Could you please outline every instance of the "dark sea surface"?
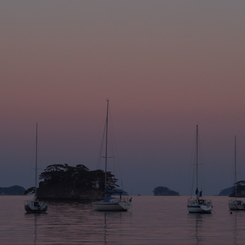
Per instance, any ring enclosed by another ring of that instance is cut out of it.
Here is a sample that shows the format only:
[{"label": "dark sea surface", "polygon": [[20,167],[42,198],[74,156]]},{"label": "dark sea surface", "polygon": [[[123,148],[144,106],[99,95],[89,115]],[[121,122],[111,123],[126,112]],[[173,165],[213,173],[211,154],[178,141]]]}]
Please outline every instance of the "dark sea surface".
[{"label": "dark sea surface", "polygon": [[245,244],[245,211],[239,211],[230,213],[228,209],[228,197],[207,197],[212,200],[214,207],[212,214],[188,214],[186,205],[188,197],[184,196],[176,197],[167,197],[139,196],[133,197],[133,208],[127,212],[104,212],[92,211],[90,203],[86,204],[80,203],[48,203],[49,207],[47,214],[25,214],[24,207],[24,201],[29,198],[25,196],[0,196],[0,245],[6,245],[50,244],[68,245],[77,244],[111,244],[139,244],[143,245],[160,244],[221,244],[225,245],[240,244]]}]

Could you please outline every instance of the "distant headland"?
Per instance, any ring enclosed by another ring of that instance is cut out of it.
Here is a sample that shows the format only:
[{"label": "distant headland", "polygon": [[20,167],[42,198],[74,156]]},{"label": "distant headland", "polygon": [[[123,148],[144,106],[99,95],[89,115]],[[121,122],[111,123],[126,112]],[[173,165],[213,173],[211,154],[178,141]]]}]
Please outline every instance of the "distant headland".
[{"label": "distant headland", "polygon": [[241,181],[236,182],[233,187],[229,187],[222,190],[220,192],[218,195],[219,196],[223,196],[236,197],[234,196],[241,197],[245,197],[245,180],[241,180]]},{"label": "distant headland", "polygon": [[26,191],[25,188],[22,187],[17,185],[13,185],[15,186],[7,187],[0,187],[0,195],[24,195],[25,191]]}]

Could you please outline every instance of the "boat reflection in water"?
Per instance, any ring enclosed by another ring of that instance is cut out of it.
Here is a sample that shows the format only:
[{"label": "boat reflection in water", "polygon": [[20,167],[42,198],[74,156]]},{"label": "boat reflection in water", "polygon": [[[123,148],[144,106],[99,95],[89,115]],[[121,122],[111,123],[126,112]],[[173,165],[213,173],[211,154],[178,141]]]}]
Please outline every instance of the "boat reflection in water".
[{"label": "boat reflection in water", "polygon": [[197,245],[201,243],[202,239],[201,235],[200,234],[201,226],[203,221],[202,218],[202,214],[189,214],[188,218],[189,218],[193,221],[195,222],[195,232],[194,232],[196,241],[195,245],[196,243]]}]

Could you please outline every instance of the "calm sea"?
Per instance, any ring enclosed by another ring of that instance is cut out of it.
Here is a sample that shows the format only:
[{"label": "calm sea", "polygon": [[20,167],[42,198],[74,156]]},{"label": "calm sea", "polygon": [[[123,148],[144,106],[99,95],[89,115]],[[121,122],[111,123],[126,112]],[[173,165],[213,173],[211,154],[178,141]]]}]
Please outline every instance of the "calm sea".
[{"label": "calm sea", "polygon": [[188,214],[186,206],[188,197],[183,196],[177,197],[167,197],[139,196],[133,197],[133,208],[127,212],[104,212],[92,211],[91,204],[73,203],[49,203],[49,209],[47,214],[25,214],[24,209],[24,201],[28,199],[26,196],[0,196],[0,245],[15,244],[21,245],[36,244],[60,244],[58,245],[87,244],[123,244],[145,244],[149,245],[154,244],[218,244],[226,245],[237,244],[245,244],[245,212],[242,211],[230,213],[228,209],[228,197],[209,197],[213,201],[214,209],[212,214]]}]

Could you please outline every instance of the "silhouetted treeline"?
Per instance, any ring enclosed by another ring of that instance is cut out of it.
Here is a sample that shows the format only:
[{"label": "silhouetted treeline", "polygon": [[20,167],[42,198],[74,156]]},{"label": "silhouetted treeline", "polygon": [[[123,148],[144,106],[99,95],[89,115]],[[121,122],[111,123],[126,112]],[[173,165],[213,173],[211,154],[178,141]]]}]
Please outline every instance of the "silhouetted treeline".
[{"label": "silhouetted treeline", "polygon": [[[41,198],[82,198],[86,199],[92,192],[97,193],[103,193],[105,186],[105,172],[101,170],[90,170],[85,166],[81,164],[75,166],[70,166],[67,164],[56,164],[50,165],[40,174],[40,180],[39,187],[37,191],[37,196]],[[118,181],[115,177],[111,172],[107,172],[107,190],[113,190],[119,186],[115,183]]]}]

